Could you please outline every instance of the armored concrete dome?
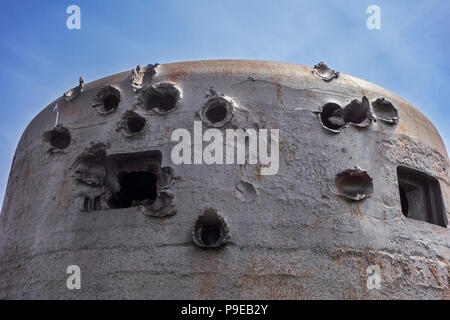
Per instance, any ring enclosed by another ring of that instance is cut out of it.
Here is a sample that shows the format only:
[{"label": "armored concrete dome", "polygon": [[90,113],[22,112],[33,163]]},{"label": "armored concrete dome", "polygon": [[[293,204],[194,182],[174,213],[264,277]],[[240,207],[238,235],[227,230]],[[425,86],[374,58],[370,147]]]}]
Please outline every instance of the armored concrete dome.
[{"label": "armored concrete dome", "polygon": [[[447,227],[450,204],[449,160],[442,140],[432,123],[418,110],[402,98],[374,84],[343,74],[322,62],[313,67],[274,62],[220,60],[148,65],[88,83],[83,81],[44,108],[27,127],[18,145],[12,165],[0,219],[0,298],[40,298],[85,299],[101,298],[196,299],[317,299],[450,298],[450,233]],[[70,286],[72,270],[79,270],[78,287]]]}]

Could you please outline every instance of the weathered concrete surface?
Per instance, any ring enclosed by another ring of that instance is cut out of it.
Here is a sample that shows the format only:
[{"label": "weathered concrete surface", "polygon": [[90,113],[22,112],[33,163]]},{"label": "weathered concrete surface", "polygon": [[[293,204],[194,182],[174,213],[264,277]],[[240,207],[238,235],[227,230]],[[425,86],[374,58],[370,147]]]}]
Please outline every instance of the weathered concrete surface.
[{"label": "weathered concrete surface", "polygon": [[[59,122],[72,133],[70,145],[60,152],[48,152],[49,146],[42,135],[53,128],[55,122],[54,101],[29,124],[20,141],[13,161],[0,221],[0,298],[61,298],[65,299],[152,298],[172,299],[187,298],[280,298],[303,299],[326,298],[348,299],[419,298],[450,299],[450,234],[448,228],[406,218],[401,212],[396,169],[401,164],[425,171],[439,180],[448,216],[450,205],[449,161],[443,142],[434,126],[416,109],[400,97],[373,84],[341,73],[336,79],[326,82],[317,77],[310,67],[280,63],[249,61],[199,61],[158,65],[154,77],[135,77],[133,87],[129,71],[85,84],[81,93],[71,101],[59,100]],[[72,163],[94,143],[105,143],[107,155],[157,150],[162,154],[161,167],[173,167],[177,178],[170,187],[176,214],[162,217],[146,216],[136,208],[83,212],[80,208],[84,193],[100,191],[76,181]],[[227,127],[280,129],[280,171],[274,176],[260,176],[260,165],[175,165],[171,163],[171,132],[177,128],[192,129],[210,88],[233,99],[234,115]],[[398,109],[399,122],[396,126],[377,120],[364,129],[350,125],[334,135],[321,126],[316,114],[324,104],[333,102],[343,106],[364,96],[371,101],[384,97]],[[182,93],[175,111],[162,115],[136,107],[135,111],[147,120],[143,134],[130,137],[117,129],[127,111],[137,104],[140,80],[144,86],[165,81],[172,82]],[[194,224],[205,209],[210,207],[218,209],[228,224],[231,241],[217,249],[201,249],[191,240]],[[373,195],[361,201],[351,202],[336,194],[334,182],[339,172],[360,167],[373,179]],[[114,112],[102,114],[91,106],[100,88],[109,84],[120,90],[120,103]],[[66,289],[67,267],[74,264],[80,266],[82,274],[81,290]],[[366,268],[374,263],[381,266],[381,290],[368,290]]]}]

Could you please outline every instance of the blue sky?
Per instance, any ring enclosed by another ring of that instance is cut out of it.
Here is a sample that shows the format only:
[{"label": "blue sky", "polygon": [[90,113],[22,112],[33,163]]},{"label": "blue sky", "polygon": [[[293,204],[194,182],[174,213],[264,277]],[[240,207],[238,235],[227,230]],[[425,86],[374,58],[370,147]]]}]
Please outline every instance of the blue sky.
[{"label": "blue sky", "polygon": [[[138,64],[159,63],[205,59],[250,59],[288,62],[312,66],[322,60],[336,70],[373,82],[398,94],[416,106],[435,123],[449,149],[450,143],[450,128],[447,123],[450,119],[450,63],[449,59],[450,41],[450,0],[413,1],[409,0],[366,1],[362,0],[237,0],[175,0],[171,1],[129,0],[40,1],[30,0],[12,1],[0,0],[0,75],[0,204],[2,200],[15,148],[25,127],[41,109],[77,83],[79,75],[87,82],[133,68]],[[66,8],[74,3],[81,8],[81,30],[69,30],[66,26]],[[373,3],[381,8],[381,30],[368,30],[366,8]]]}]

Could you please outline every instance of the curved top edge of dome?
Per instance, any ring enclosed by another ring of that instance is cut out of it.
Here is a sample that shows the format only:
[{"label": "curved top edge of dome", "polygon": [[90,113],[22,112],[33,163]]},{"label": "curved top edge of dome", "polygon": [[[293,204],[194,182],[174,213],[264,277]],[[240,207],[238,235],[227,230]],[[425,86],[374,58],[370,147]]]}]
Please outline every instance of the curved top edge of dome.
[{"label": "curved top edge of dome", "polygon": [[[256,78],[262,80],[271,81],[278,85],[283,85],[291,87],[313,88],[323,90],[341,92],[345,89],[352,88],[362,96],[367,94],[371,100],[382,97],[394,102],[401,119],[398,125],[398,133],[418,139],[435,148],[439,151],[448,159],[446,148],[441,136],[431,121],[420,111],[406,100],[392,92],[373,83],[339,72],[338,76],[330,81],[326,81],[314,75],[314,67],[291,63],[256,60],[243,60],[223,59],[221,60],[199,60],[176,62],[158,65],[157,71],[164,79],[175,83],[192,74],[200,74],[215,77],[225,76],[232,77]],[[134,69],[125,71],[102,78],[83,84],[86,92],[108,84],[118,85],[129,77]],[[40,114],[48,108],[52,108],[61,97],[59,97],[40,112]],[[25,132],[38,116],[38,114],[30,123]]]}]

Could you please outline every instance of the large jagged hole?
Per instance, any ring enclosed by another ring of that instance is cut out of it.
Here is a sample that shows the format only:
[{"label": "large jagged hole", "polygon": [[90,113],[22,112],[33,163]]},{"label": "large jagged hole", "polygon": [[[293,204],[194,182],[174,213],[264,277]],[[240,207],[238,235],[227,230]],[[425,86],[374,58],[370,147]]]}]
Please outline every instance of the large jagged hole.
[{"label": "large jagged hole", "polygon": [[337,133],[344,126],[349,123],[361,127],[367,127],[374,119],[373,113],[368,99],[364,96],[361,101],[355,99],[353,100],[343,108],[335,103],[328,103],[323,106],[320,115],[320,120],[323,127],[329,130]]},{"label": "large jagged hole", "polygon": [[52,130],[45,133],[44,134],[44,140],[48,142],[54,148],[62,150],[67,148],[70,144],[71,140],[71,136],[69,130],[66,128],[61,126],[57,126]]},{"label": "large jagged hole", "polygon": [[110,111],[116,108],[117,108],[118,105],[120,101],[120,97],[114,94],[110,94],[104,98],[104,107],[105,111]]},{"label": "large jagged hole", "polygon": [[392,103],[388,101],[383,98],[380,98],[372,102],[372,106],[375,113],[377,119],[389,124],[394,125],[392,124],[397,124],[399,119],[398,111],[397,110]]},{"label": "large jagged hole", "polygon": [[206,102],[201,111],[200,115],[203,121],[208,125],[214,127],[220,127],[229,121],[232,117],[232,105],[230,101],[223,97],[218,95],[212,97]]},{"label": "large jagged hole", "polygon": [[446,227],[448,223],[440,186],[438,180],[431,176],[423,172],[402,166],[398,166],[397,171],[400,201],[402,212],[407,218],[415,219],[440,226]]},{"label": "large jagged hole", "polygon": [[205,116],[210,122],[215,123],[219,122],[224,120],[227,115],[227,108],[226,104],[222,101],[214,101],[214,102],[210,104],[206,112],[205,111]]},{"label": "large jagged hole", "polygon": [[107,172],[117,172],[117,174],[110,174],[108,179],[114,181],[110,184],[114,185],[109,203],[110,207],[115,208],[127,208],[142,205],[146,206],[150,205],[157,199],[158,181],[161,176],[161,167],[160,167],[162,155],[159,151],[150,151],[148,152],[142,152],[131,154],[118,154],[109,156],[107,163],[110,168]]},{"label": "large jagged hole", "polygon": [[93,107],[96,108],[99,113],[108,114],[116,110],[120,102],[120,91],[109,84],[108,86],[102,87],[97,94]]},{"label": "large jagged hole", "polygon": [[162,153],[158,150],[107,155],[107,145],[99,143],[85,149],[83,153],[77,158],[71,168],[75,170],[75,176],[78,182],[84,186],[84,197],[80,206],[83,211],[96,211],[110,208],[115,209],[137,207],[144,214],[148,216],[160,217],[174,215],[176,211],[173,202],[173,195],[168,189],[174,181],[174,170],[169,167],[161,167],[162,159]]},{"label": "large jagged hole", "polygon": [[229,232],[228,227],[225,221],[221,215],[217,211],[213,209],[207,209],[197,220],[195,224],[193,235],[194,243],[201,247],[207,247],[211,248],[218,247],[223,244],[227,242],[229,238]]},{"label": "large jagged hole", "polygon": [[127,118],[127,126],[128,130],[132,133],[137,133],[141,131],[144,127],[146,122],[142,117],[139,117],[131,116]]},{"label": "large jagged hole", "polygon": [[313,72],[314,74],[326,82],[328,82],[336,78],[338,78],[339,74],[339,73],[332,69],[328,68],[328,67],[324,62],[320,62],[318,65],[314,65]]},{"label": "large jagged hole", "polygon": [[128,111],[123,115],[122,120],[120,123],[120,127],[125,128],[128,133],[129,137],[137,134],[141,132],[144,128],[146,124],[146,119],[135,112],[133,111]]},{"label": "large jagged hole", "polygon": [[152,202],[157,198],[157,180],[154,174],[150,172],[141,171],[139,172],[119,172],[118,177],[118,181],[120,185],[120,190],[114,194],[110,201],[111,206],[115,208],[129,208],[145,201]]},{"label": "large jagged hole", "polygon": [[220,236],[220,223],[217,219],[216,221],[212,221],[208,224],[205,224],[202,229],[201,234],[200,236],[203,243],[208,246],[215,244],[218,240]]},{"label": "large jagged hole", "polygon": [[361,101],[355,99],[350,102],[344,109],[343,116],[345,124],[346,123],[361,124],[367,119],[372,117],[370,113],[370,103],[368,99],[364,96]]},{"label": "large jagged hole", "polygon": [[146,110],[153,110],[159,113],[167,113],[175,109],[180,98],[180,91],[171,83],[159,83],[161,84],[151,86],[146,88],[142,93],[141,100]]},{"label": "large jagged hole", "polygon": [[339,118],[341,117],[335,117],[334,114],[343,109],[337,104],[335,103],[328,103],[323,106],[322,111],[320,114],[320,118],[323,125],[330,129],[335,130],[337,130],[341,128],[345,123],[344,121]]},{"label": "large jagged hole", "polygon": [[338,174],[335,181],[337,189],[339,194],[351,200],[358,201],[366,198],[371,196],[374,191],[372,178],[364,171],[356,167],[355,169],[349,169],[342,172]]}]

